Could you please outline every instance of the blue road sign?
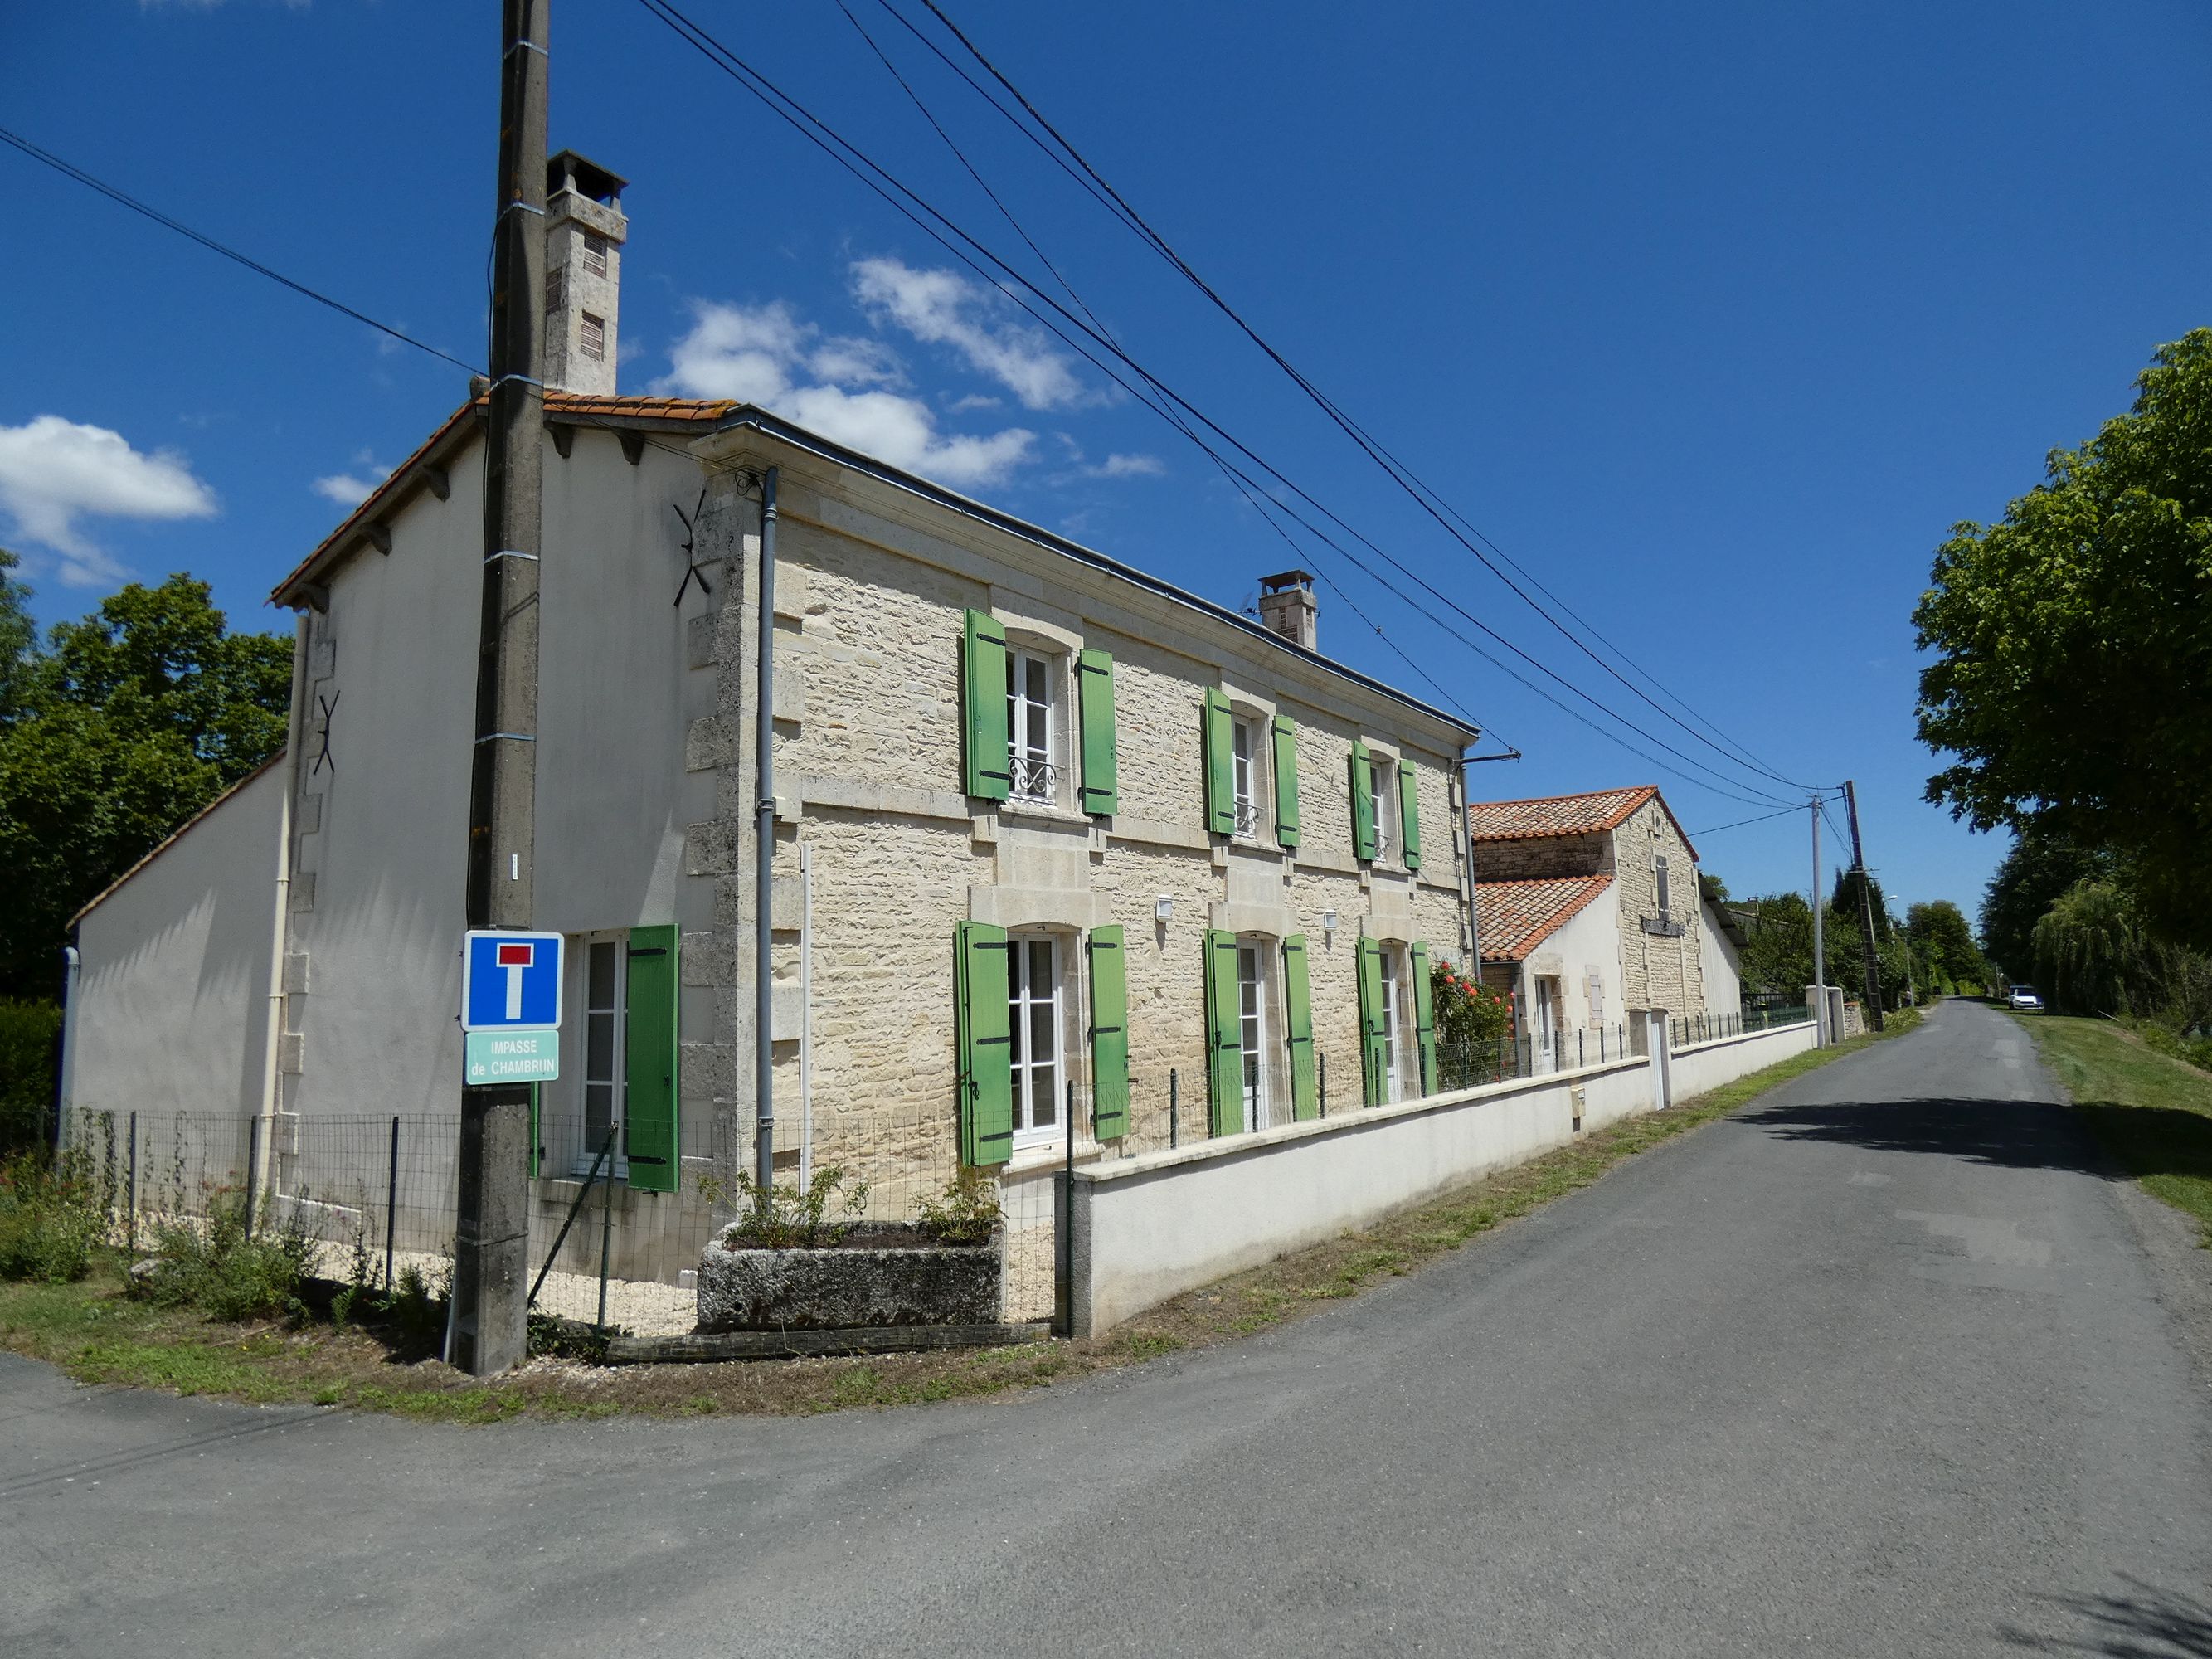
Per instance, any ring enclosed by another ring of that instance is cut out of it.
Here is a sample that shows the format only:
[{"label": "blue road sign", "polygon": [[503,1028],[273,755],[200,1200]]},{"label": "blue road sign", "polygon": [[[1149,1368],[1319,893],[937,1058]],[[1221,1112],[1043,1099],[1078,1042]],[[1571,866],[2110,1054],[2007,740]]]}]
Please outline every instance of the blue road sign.
[{"label": "blue road sign", "polygon": [[474,929],[465,935],[462,1019],[465,1031],[557,1028],[562,1019],[562,939],[560,934]]}]

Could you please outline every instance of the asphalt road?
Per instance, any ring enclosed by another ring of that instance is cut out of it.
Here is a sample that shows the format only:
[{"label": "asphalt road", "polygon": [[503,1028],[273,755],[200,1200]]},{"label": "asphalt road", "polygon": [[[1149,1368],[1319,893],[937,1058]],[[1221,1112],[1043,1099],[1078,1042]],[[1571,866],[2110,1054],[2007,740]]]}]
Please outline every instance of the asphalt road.
[{"label": "asphalt road", "polygon": [[1271,1336],[1012,1401],[825,1419],[433,1428],[342,1413],[262,1411],[75,1388],[42,1368],[0,1357],[0,1650],[9,1655],[1166,1655],[2212,1654],[2212,1474],[2205,1392],[2124,1193],[2100,1173],[2016,1027],[1989,1009],[1948,1004],[1922,1032],[1842,1060],[1410,1279]]}]

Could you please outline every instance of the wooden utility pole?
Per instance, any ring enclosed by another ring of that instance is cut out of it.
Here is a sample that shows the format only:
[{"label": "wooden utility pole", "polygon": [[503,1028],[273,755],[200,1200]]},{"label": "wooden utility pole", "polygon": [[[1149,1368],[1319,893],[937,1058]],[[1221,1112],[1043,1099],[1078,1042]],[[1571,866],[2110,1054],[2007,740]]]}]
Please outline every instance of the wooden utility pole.
[{"label": "wooden utility pole", "polygon": [[[529,927],[533,911],[534,800],[542,471],[544,220],[548,84],[546,41],[550,0],[503,0],[497,208],[494,240],[481,607],[467,860],[466,918],[470,928]],[[520,1363],[527,1351],[529,1085],[463,1088],[450,1361],[474,1376],[496,1374]]]},{"label": "wooden utility pole", "polygon": [[1857,875],[1862,906],[1863,937],[1863,962],[1864,995],[1871,1029],[1878,1032],[1885,1028],[1880,989],[1878,956],[1875,934],[1870,881],[1864,864],[1854,782],[1847,779],[1844,788],[1853,854],[1853,867]]}]

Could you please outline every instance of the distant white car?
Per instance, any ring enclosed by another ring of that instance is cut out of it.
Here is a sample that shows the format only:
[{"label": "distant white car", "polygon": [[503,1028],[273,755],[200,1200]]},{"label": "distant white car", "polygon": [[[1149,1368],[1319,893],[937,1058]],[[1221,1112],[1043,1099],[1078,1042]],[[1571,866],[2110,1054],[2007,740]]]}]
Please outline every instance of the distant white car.
[{"label": "distant white car", "polygon": [[2020,1012],[2041,1012],[2045,1009],[2042,999],[2033,988],[2024,985],[2015,985],[2009,988],[2007,1000],[2009,1009]]}]

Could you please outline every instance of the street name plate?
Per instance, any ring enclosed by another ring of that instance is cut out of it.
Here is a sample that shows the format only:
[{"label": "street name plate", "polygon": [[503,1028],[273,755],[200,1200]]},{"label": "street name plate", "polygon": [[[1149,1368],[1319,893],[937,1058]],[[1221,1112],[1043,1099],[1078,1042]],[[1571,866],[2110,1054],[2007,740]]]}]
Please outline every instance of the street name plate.
[{"label": "street name plate", "polygon": [[474,1030],[465,1033],[465,1083],[471,1086],[556,1080],[559,1074],[559,1031],[550,1029]]}]

